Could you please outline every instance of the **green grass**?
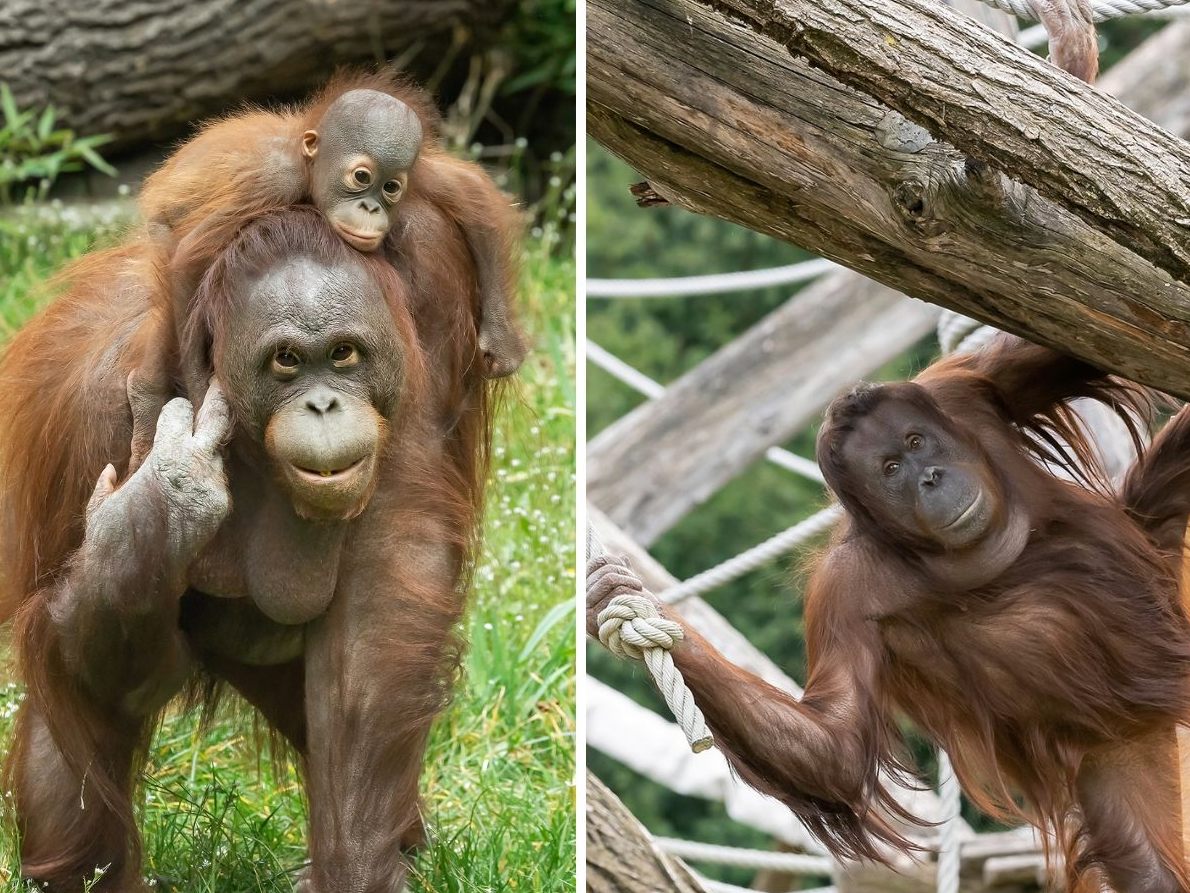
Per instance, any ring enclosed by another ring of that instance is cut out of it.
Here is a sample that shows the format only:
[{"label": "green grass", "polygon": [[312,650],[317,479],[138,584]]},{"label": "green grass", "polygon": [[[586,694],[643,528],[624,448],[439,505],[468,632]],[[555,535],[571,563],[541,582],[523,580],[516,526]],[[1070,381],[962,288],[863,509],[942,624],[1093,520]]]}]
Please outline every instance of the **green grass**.
[{"label": "green grass", "polygon": [[[499,417],[482,555],[466,625],[470,645],[465,676],[453,703],[435,727],[423,782],[431,842],[416,862],[410,889],[432,893],[557,892],[575,889],[574,682],[575,480],[574,261],[556,251],[557,233],[548,228],[527,246],[522,318],[537,347],[520,374],[517,389]],[[291,765],[276,769],[254,746],[253,722],[241,712],[229,711],[203,730],[192,716],[170,713],[155,740],[140,799],[148,876],[161,878],[160,887],[190,893],[282,893],[305,860],[305,811],[298,778]],[[38,285],[59,265],[116,233],[114,224],[91,224],[84,232],[65,222],[0,219],[0,337],[14,330],[36,309]],[[21,891],[12,824],[0,827],[0,890]],[[21,690],[0,672],[0,739],[5,745]]]}]

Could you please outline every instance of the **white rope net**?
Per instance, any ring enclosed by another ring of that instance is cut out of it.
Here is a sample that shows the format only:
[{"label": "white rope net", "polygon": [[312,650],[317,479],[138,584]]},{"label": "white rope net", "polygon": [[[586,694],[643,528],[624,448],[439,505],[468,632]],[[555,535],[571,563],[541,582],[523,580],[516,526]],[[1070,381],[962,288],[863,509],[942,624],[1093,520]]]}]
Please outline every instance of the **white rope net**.
[{"label": "white rope net", "polygon": [[[1168,8],[1185,6],[1190,0],[1090,0],[1092,15],[1096,22],[1132,15],[1161,11]],[[1038,17],[1030,0],[982,0],[988,5],[1023,19],[1036,20]]]}]

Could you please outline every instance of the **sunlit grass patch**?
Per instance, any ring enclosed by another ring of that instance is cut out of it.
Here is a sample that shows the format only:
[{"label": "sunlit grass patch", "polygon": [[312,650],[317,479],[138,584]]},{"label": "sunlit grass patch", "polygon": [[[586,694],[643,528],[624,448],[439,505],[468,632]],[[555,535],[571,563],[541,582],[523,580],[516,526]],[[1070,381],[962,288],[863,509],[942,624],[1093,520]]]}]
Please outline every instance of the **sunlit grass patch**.
[{"label": "sunlit grass patch", "polygon": [[[470,647],[455,700],[434,729],[423,787],[431,842],[416,863],[411,888],[428,893],[574,890],[575,854],[574,728],[575,432],[574,261],[557,250],[557,234],[547,228],[527,245],[521,316],[535,348],[506,399],[497,425],[483,549],[474,579],[474,596],[465,624]],[[299,779],[292,766],[275,767],[256,747],[252,720],[241,710],[227,710],[204,730],[193,715],[170,714],[155,738],[140,803],[147,875],[161,889],[200,893],[284,893],[305,861],[305,812]],[[0,339],[18,328],[37,307],[40,282],[62,263],[115,234],[115,222],[80,231],[68,222],[0,220]],[[0,825],[0,890],[22,890],[11,823]],[[6,741],[21,691],[0,673],[0,740]]]}]

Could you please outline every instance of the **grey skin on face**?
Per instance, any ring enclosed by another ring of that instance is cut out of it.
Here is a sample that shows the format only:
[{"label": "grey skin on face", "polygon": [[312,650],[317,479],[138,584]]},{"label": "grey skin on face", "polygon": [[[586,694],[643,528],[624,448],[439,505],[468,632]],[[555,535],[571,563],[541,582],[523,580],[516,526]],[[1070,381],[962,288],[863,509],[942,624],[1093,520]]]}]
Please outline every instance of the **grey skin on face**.
[{"label": "grey skin on face", "polygon": [[378,249],[394,222],[394,209],[408,187],[408,172],[416,160],[421,148],[423,133],[418,116],[404,103],[380,91],[360,89],[347,92],[329,106],[317,127],[303,134],[302,153],[311,162],[311,197],[342,239],[358,250],[368,252]]},{"label": "grey skin on face", "polygon": [[948,549],[964,549],[979,541],[986,534],[996,516],[999,499],[994,487],[979,474],[985,463],[965,444],[959,442],[942,426],[914,405],[891,399],[883,401],[857,423],[843,447],[847,466],[853,469],[872,498],[870,503],[884,507],[892,520]]},{"label": "grey skin on face", "polygon": [[242,295],[232,308],[229,331],[255,333],[253,338],[234,338],[215,348],[218,372],[232,393],[251,396],[241,401],[253,438],[262,443],[299,516],[317,520],[344,520],[360,514],[373,490],[379,454],[391,419],[397,410],[401,350],[387,306],[376,283],[359,267],[330,267],[308,258],[294,258],[245,282]]}]

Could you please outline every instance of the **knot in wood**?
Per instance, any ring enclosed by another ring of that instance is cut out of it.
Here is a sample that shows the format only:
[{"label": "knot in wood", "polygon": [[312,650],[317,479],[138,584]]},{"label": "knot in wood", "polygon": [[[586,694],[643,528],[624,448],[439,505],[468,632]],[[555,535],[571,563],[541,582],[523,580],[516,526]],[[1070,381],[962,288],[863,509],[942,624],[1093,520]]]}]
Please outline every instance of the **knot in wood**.
[{"label": "knot in wood", "polygon": [[899,182],[894,188],[892,196],[893,205],[907,226],[921,235],[936,236],[945,230],[945,225],[935,217],[933,208],[935,196],[934,191],[928,184],[916,179],[907,179]]}]

